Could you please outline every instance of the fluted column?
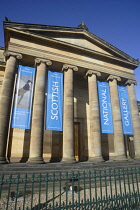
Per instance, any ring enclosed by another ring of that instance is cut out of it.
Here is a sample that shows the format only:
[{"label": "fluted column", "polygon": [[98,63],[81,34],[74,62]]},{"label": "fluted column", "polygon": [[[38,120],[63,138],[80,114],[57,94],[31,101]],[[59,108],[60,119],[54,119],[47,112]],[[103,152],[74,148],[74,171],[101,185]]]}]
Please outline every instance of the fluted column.
[{"label": "fluted column", "polygon": [[13,90],[15,78],[15,73],[17,69],[17,59],[21,59],[22,57],[22,55],[7,51],[5,51],[4,54],[5,57],[7,57],[7,59],[4,77],[2,88],[1,96],[0,101],[0,164],[5,163],[7,163],[6,158],[7,136],[8,138],[9,123],[11,108],[12,98],[13,94]]},{"label": "fluted column", "polygon": [[112,110],[113,119],[114,131],[114,147],[116,156],[114,160],[127,160],[125,153],[124,136],[123,134],[122,121],[120,107],[119,98],[118,94],[117,81],[121,81],[121,78],[116,76],[110,75],[107,80],[109,81],[110,91],[111,98]]},{"label": "fluted column", "polygon": [[37,69],[35,87],[34,97],[33,106],[32,120],[31,127],[31,135],[30,150],[29,159],[27,163],[33,163],[37,164],[44,163],[43,156],[43,144],[44,126],[44,114],[45,98],[45,94],[46,78],[46,74],[47,66],[51,65],[52,63],[51,61],[37,58],[35,61],[37,65]]},{"label": "fluted column", "polygon": [[90,70],[88,70],[86,74],[86,75],[88,78],[88,84],[89,102],[89,106],[90,112],[89,110],[90,116],[90,138],[88,144],[88,149],[89,155],[88,160],[91,161],[96,162],[103,161],[101,147],[101,139],[100,122],[99,106],[98,99],[97,82],[97,77],[101,76],[101,73],[96,71]]},{"label": "fluted column", "polygon": [[135,155],[135,159],[140,159],[140,121],[139,117],[137,101],[135,91],[134,85],[138,84],[135,82],[137,81],[132,80],[128,80],[126,83],[128,90],[129,99],[130,105],[131,114],[133,127],[134,137],[134,141]]},{"label": "fluted column", "polygon": [[78,71],[78,67],[65,64],[63,65],[64,77],[64,106],[63,125],[63,155],[62,162],[67,162],[71,163],[77,161],[75,160],[74,151],[74,100],[73,95],[74,97],[73,90],[73,71]]}]

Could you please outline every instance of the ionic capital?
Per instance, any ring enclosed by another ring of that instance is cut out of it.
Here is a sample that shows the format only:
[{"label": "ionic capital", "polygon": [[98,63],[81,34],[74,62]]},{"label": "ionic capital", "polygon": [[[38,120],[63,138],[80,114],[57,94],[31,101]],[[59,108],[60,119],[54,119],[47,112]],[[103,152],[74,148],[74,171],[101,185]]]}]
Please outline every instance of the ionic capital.
[{"label": "ionic capital", "polygon": [[125,84],[126,85],[131,85],[132,84],[137,85],[137,82],[134,80],[127,80]]},{"label": "ionic capital", "polygon": [[35,60],[35,64],[40,64],[42,62],[46,64],[48,66],[52,65],[52,61],[46,59],[36,58]]},{"label": "ionic capital", "polygon": [[68,71],[66,70],[70,69],[74,71],[78,71],[78,67],[76,66],[71,65],[67,64],[64,64],[62,68],[62,71]]},{"label": "ionic capital", "polygon": [[93,70],[88,70],[85,75],[84,78],[87,78],[88,76],[92,76],[93,74],[99,77],[101,76],[101,73],[97,71]]},{"label": "ionic capital", "polygon": [[107,81],[113,81],[114,79],[118,81],[121,81],[121,78],[117,76],[111,75],[107,78]]},{"label": "ionic capital", "polygon": [[4,51],[3,55],[8,58],[11,56],[13,56],[17,59],[22,59],[22,55],[21,54],[9,51]]}]

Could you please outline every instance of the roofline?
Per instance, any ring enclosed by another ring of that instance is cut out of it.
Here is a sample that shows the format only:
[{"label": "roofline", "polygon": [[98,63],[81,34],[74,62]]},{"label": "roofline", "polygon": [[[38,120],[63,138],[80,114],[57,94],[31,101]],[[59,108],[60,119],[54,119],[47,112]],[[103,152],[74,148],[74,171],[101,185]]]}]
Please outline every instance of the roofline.
[{"label": "roofline", "polygon": [[[4,21],[4,28],[11,25],[11,24],[15,25],[13,24],[20,25],[18,26],[24,25],[24,27],[28,29],[28,27],[35,26],[43,29],[43,28],[48,31],[51,30],[51,31],[64,30],[61,32],[69,32],[74,33],[76,32],[82,34],[88,38],[89,39],[93,40],[101,45],[106,48],[112,51],[116,54],[117,54],[127,60],[131,63],[133,63],[133,65],[138,66],[139,64],[139,60],[132,57],[120,50],[111,44],[105,41],[96,35],[88,31],[89,30],[82,29],[78,27],[72,27],[58,26],[50,25],[34,24],[26,23],[10,22]],[[9,30],[12,27],[8,27]],[[33,33],[32,35],[34,35]],[[17,30],[18,32],[18,29]]]},{"label": "roofline", "polygon": [[20,25],[24,25],[27,29],[29,25],[31,28],[31,26],[35,26],[38,27],[36,26],[43,27],[46,29],[46,27],[49,29],[56,29],[54,30],[60,29],[64,29],[69,31],[70,29],[74,30],[83,31],[84,30],[85,32],[85,30],[78,27],[71,27],[63,26],[49,25],[39,24],[25,23],[15,22],[7,21],[3,21],[4,26],[13,24]]}]

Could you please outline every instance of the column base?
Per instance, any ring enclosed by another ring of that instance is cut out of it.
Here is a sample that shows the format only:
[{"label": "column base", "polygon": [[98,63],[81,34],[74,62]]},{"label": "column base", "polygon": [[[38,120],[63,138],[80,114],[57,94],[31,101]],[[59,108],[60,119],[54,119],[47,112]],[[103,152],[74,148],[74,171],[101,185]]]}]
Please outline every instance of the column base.
[{"label": "column base", "polygon": [[95,163],[100,162],[104,162],[104,160],[102,156],[97,156],[99,157],[90,157],[88,158],[88,162],[92,162]]},{"label": "column base", "polygon": [[127,156],[120,155],[122,156],[117,156],[112,160],[117,161],[127,161],[129,160],[125,157]]},{"label": "column base", "polygon": [[140,160],[140,156],[138,155],[137,154],[134,158],[134,160]]},{"label": "column base", "polygon": [[7,164],[8,162],[5,157],[0,157],[0,164]]},{"label": "column base", "polygon": [[131,158],[130,156],[128,156],[126,157],[128,161],[130,161],[134,159],[135,158]]},{"label": "column base", "polygon": [[76,161],[75,157],[71,158],[69,158],[63,157],[61,161],[61,163],[65,163],[63,164],[67,163],[69,164],[72,163],[76,163]]},{"label": "column base", "polygon": [[43,159],[44,158],[38,157],[32,157],[31,159],[30,157],[26,163],[27,164],[44,164],[45,163]]}]

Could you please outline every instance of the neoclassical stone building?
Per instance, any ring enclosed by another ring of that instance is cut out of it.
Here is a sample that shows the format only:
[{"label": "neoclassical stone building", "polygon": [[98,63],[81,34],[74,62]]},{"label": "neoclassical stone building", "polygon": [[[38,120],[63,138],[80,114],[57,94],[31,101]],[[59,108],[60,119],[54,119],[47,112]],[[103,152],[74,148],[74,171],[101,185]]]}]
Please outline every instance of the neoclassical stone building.
[{"label": "neoclassical stone building", "polygon": [[[137,102],[134,87],[136,83],[134,76],[134,71],[138,66],[139,62],[135,59],[90,32],[83,22],[77,27],[65,27],[46,25],[30,24],[11,22],[7,20],[4,23],[5,48],[0,47],[0,92],[1,96],[0,119],[0,163],[15,162],[40,163],[61,161],[65,163],[73,163],[76,161],[86,161],[127,160],[130,158],[140,159],[140,123]],[[13,103],[18,65],[28,66],[36,68],[36,73],[33,93],[33,97],[31,117],[31,129],[10,128]],[[64,99],[63,106],[63,131],[57,131],[45,130],[44,126],[45,118],[45,91],[47,70],[58,72],[64,73],[64,88],[63,95]],[[112,112],[113,126],[114,130],[113,133],[102,133],[100,123],[99,101],[97,81],[103,81],[109,84]],[[127,87],[133,128],[133,135],[123,135],[122,120],[117,85],[123,86]]]}]

